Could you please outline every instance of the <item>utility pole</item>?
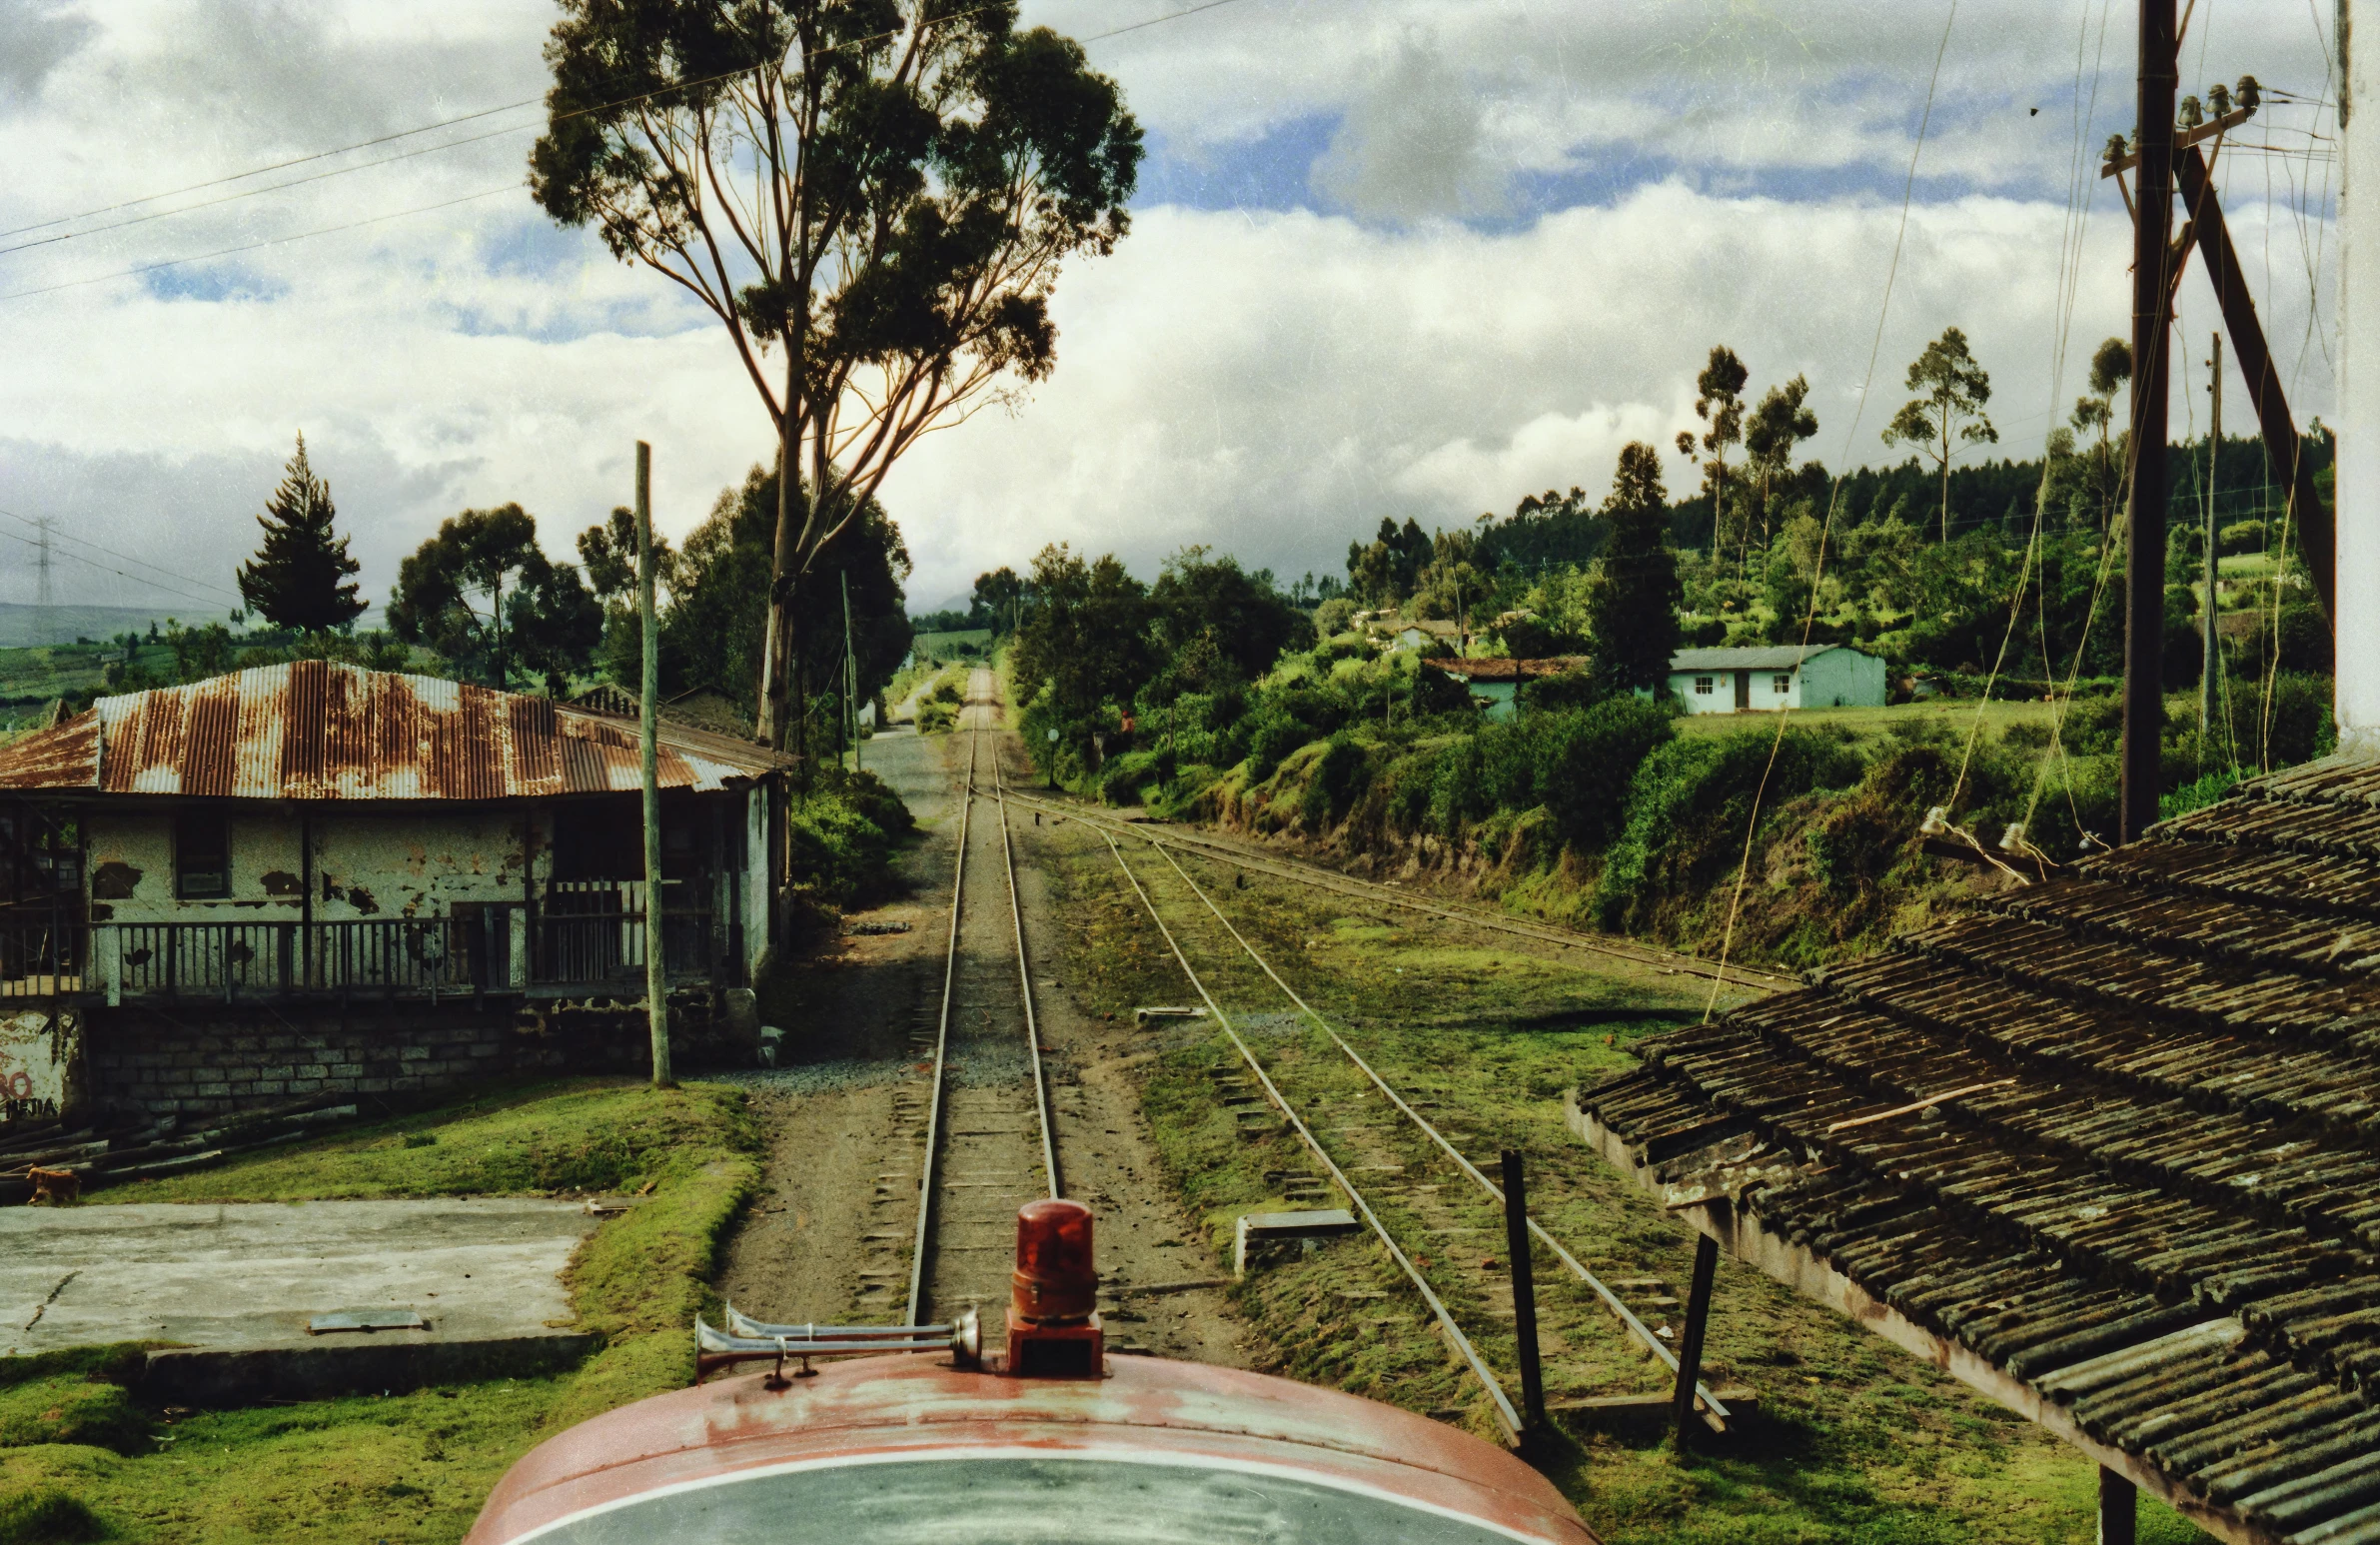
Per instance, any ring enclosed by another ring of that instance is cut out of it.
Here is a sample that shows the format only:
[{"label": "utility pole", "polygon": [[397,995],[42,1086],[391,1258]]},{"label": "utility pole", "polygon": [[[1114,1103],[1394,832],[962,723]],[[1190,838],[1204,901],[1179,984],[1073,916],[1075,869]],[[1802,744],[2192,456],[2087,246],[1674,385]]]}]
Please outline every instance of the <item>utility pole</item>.
[{"label": "utility pole", "polygon": [[856,697],[856,680],[855,659],[852,648],[847,571],[838,574],[841,590],[845,644],[845,689],[844,696],[852,755],[852,768],[856,772],[862,766],[859,742],[859,715]]},{"label": "utility pole", "polygon": [[2216,495],[2222,434],[2221,426],[2223,350],[2220,330],[2212,334],[2212,355],[2209,362],[2211,409],[2208,468],[2203,530],[2202,675],[2200,694],[2200,758],[2202,765],[2212,744],[2212,723],[2217,711],[2218,672],[2220,664],[2216,619],[2217,608]]},{"label": "utility pole", "polygon": [[651,1081],[655,1087],[673,1087],[666,1001],[662,871],[657,753],[657,641],[655,621],[655,576],[652,549],[649,485],[650,447],[640,440],[635,445],[635,504],[639,619],[641,639],[640,716],[641,800],[646,891],[645,922],[646,987],[651,1055]]},{"label": "utility pole", "polygon": [[2158,818],[2162,717],[2162,639],[2164,574],[2169,494],[2168,442],[2168,353],[2173,191],[2173,138],[2177,65],[2174,0],[2140,0],[2136,110],[2139,140],[2133,260],[2132,347],[2135,369],[2130,395],[2129,492],[2119,841],[2134,841]]}]

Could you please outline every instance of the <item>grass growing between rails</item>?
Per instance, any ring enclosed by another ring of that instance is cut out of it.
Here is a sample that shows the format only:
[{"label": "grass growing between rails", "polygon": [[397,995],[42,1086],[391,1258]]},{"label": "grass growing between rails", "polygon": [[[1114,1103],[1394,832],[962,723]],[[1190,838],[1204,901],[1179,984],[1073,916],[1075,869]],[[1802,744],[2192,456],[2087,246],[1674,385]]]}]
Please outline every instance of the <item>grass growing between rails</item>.
[{"label": "grass growing between rails", "polygon": [[[1888,1344],[1734,1261],[1722,1261],[1706,1378],[1752,1385],[1761,1403],[1756,1420],[1719,1452],[1680,1459],[1665,1440],[1573,1427],[1548,1472],[1611,1542],[1923,1541],[2085,1542],[2092,1537],[2094,1469],[2082,1456]],[[1631,1045],[1664,1024],[1699,1018],[1708,988],[1701,980],[1385,911],[1188,858],[1184,865],[1257,947],[1476,1163],[1510,1146],[1527,1154],[1536,1215],[1606,1281],[1657,1277],[1684,1288],[1694,1236],[1572,1138],[1561,1121],[1562,1090],[1632,1064]],[[1421,1138],[1256,969],[1159,857],[1130,841],[1125,852],[1191,960],[1307,1122],[1394,1229],[1493,1367],[1515,1366],[1500,1210]],[[1491,1431],[1486,1400],[1391,1262],[1365,1234],[1251,1273],[1237,1300],[1270,1344],[1269,1369]],[[1171,1182],[1220,1244],[1241,1212],[1283,1208],[1286,1176],[1318,1173],[1292,1133],[1246,1136],[1222,1101],[1242,1063],[1227,1042],[1204,1025],[1152,1032],[1142,1097]],[[1059,875],[1070,976],[1100,1012],[1194,997],[1104,845],[1069,861]],[[1535,1259],[1549,1397],[1666,1391],[1669,1377],[1549,1255]],[[2200,1537],[2169,1511],[2144,1503],[2141,1538],[2172,1545]]]},{"label": "grass growing between rails", "polygon": [[667,1092],[615,1079],[510,1084],[473,1099],[202,1172],[110,1190],[105,1201],[269,1201],[603,1191],[644,1193],[637,1207],[602,1224],[581,1250],[567,1278],[580,1326],[599,1336],[599,1349],[565,1375],[245,1410],[175,1414],[148,1409],[121,1388],[139,1362],[123,1348],[0,1362],[0,1543],[108,1538],[140,1542],[457,1541],[504,1470],[540,1440],[599,1412],[692,1380],[691,1318],[703,1304],[716,1241],[757,1180],[757,1132],[736,1091],[698,1084]]}]

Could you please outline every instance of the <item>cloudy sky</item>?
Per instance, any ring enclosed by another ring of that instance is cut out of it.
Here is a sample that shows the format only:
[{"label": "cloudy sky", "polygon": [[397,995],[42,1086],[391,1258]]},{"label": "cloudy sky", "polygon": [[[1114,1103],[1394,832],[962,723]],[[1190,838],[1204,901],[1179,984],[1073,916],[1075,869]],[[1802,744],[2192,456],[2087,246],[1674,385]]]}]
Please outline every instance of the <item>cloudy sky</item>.
[{"label": "cloudy sky", "polygon": [[[1713,343],[1734,345],[1761,387],[1805,372],[1822,427],[1809,452],[1833,466],[1891,458],[1876,437],[1924,340],[1959,325],[1990,372],[2003,451],[2027,455],[2073,399],[2091,346],[2127,329],[2127,219],[2095,168],[2098,144],[2130,124],[2132,7],[2095,0],[1946,4],[1835,0],[1024,0],[1025,19],[1085,38],[1148,132],[1132,235],[1112,257],[1073,265],[1058,284],[1059,368],[1025,401],[931,437],[897,469],[884,495],[918,562],[910,598],[922,610],[1053,540],[1118,554],[1144,572],[1183,544],[1209,543],[1287,575],[1331,571],[1382,515],[1452,526],[1551,486],[1601,488],[1627,439],[1667,440],[1691,420],[1692,377]],[[29,521],[51,520],[61,601],[221,609],[297,432],[333,489],[376,600],[403,556],[457,509],[518,500],[540,518],[551,551],[627,495],[632,440],[654,443],[657,518],[681,533],[768,448],[769,426],[716,323],[583,233],[556,230],[524,191],[552,0],[0,0],[0,602],[33,599]],[[2184,89],[2252,72],[2278,100],[2218,165],[2228,210],[2301,420],[2330,408],[2330,5],[2199,0],[2184,48]],[[2185,282],[2175,433],[2202,423],[2210,300],[2196,273]]]}]

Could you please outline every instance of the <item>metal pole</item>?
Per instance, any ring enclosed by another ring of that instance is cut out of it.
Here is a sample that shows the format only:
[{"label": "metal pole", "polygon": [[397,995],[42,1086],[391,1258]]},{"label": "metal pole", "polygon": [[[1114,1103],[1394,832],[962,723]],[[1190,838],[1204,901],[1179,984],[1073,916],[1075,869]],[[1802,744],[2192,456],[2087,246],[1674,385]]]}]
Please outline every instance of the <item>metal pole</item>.
[{"label": "metal pole", "polygon": [[855,658],[852,647],[848,593],[847,572],[838,573],[841,589],[845,643],[845,700],[852,752],[852,767],[855,772],[861,768],[858,707],[856,699],[856,679]]},{"label": "metal pole", "polygon": [[2217,527],[2215,503],[2220,463],[2223,353],[2221,332],[2212,334],[2212,355],[2209,361],[2211,410],[2207,483],[2203,528],[2202,677],[2200,693],[2200,760],[2203,765],[2213,744],[2212,724],[2217,710],[2217,693],[2220,658],[2216,623],[2218,570],[2216,549]]},{"label": "metal pole", "polygon": [[1705,1335],[1719,1252],[1717,1242],[1708,1235],[1698,1235],[1696,1255],[1687,1308],[1687,1318],[1681,1345],[1674,1397],[1674,1411],[1677,1449],[1682,1454],[1690,1449]]},{"label": "metal pole", "polygon": [[1502,1172],[1511,1281],[1523,1397],[1523,1412],[1528,1431],[1535,1433],[1545,1429],[1546,1420],[1523,1156],[1518,1150],[1502,1151]]},{"label": "metal pole", "polygon": [[635,505],[638,571],[638,598],[641,644],[640,710],[641,797],[644,853],[646,986],[651,1054],[651,1077],[654,1087],[673,1087],[668,1030],[663,933],[663,886],[658,789],[657,730],[658,668],[649,484],[650,448],[640,440],[635,446]]},{"label": "metal pole", "polygon": [[2130,486],[2126,583],[2125,664],[2120,791],[2120,841],[2136,840],[2158,818],[2162,717],[2162,645],[2164,570],[2169,491],[2168,446],[2168,307],[2173,189],[2172,145],[2177,70],[2173,0],[2140,0],[2137,101],[2139,152],[2133,272],[2132,341],[2134,376],[2130,394]]}]

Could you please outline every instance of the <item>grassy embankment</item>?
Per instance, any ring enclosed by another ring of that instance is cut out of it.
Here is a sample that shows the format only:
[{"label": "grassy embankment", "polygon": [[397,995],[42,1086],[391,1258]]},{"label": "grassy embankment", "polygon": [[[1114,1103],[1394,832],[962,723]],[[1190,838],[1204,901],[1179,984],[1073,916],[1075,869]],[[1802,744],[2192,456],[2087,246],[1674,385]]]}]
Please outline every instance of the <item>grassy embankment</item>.
[{"label": "grassy embankment", "polygon": [[[1759,1391],[1757,1423],[1719,1453],[1679,1459],[1666,1441],[1575,1429],[1548,1472],[1613,1545],[1658,1541],[2088,1541],[2095,1471],[2081,1456],[1877,1338],[1734,1262],[1723,1262],[1711,1331],[1710,1372]],[[1684,1285],[1693,1237],[1571,1138],[1560,1121],[1561,1090],[1631,1064],[1630,1042],[1657,1026],[1613,1011],[1675,1008],[1683,1020],[1700,1015],[1706,989],[1698,981],[1365,909],[1358,903],[1184,860],[1255,944],[1476,1161],[1511,1146],[1527,1153],[1538,1217],[1607,1280],[1657,1276]],[[1504,1278],[1479,1262],[1504,1255],[1500,1212],[1393,1113],[1319,1032],[1277,1017],[1242,1027],[1318,1132],[1416,1254],[1493,1365],[1514,1367]],[[1271,1346],[1270,1369],[1489,1429],[1485,1403],[1385,1254],[1361,1236],[1253,1275],[1236,1296]],[[1240,1060],[1222,1038],[1188,1031],[1144,1064],[1144,1098],[1172,1182],[1222,1246],[1238,1213],[1286,1205],[1278,1175],[1313,1172],[1293,1134],[1243,1137],[1220,1099]],[[1177,967],[1103,846],[1060,872],[1071,981],[1103,1012],[1189,997]],[[1555,1261],[1541,1251],[1536,1259],[1551,1397],[1659,1392],[1667,1376]],[[1227,1012],[1275,1015],[1288,1007],[1159,858],[1128,847],[1135,868]],[[2199,1537],[2166,1509],[2144,1506],[2142,1539],[2172,1543]]]},{"label": "grassy embankment", "polygon": [[600,1347],[576,1370],[558,1376],[223,1412],[178,1413],[151,1409],[123,1386],[139,1368],[139,1348],[103,1348],[0,1362],[0,1545],[96,1539],[241,1545],[282,1540],[449,1541],[461,1538],[494,1483],[529,1447],[579,1420],[692,1380],[692,1318],[705,1299],[715,1244],[756,1181],[757,1134],[736,1092],[709,1085],[664,1092],[613,1079],[513,1085],[468,1101],[203,1172],[107,1191],[104,1201],[218,1202],[594,1192],[642,1193],[636,1207],[602,1224],[580,1251],[567,1277],[580,1327],[597,1334]]}]

